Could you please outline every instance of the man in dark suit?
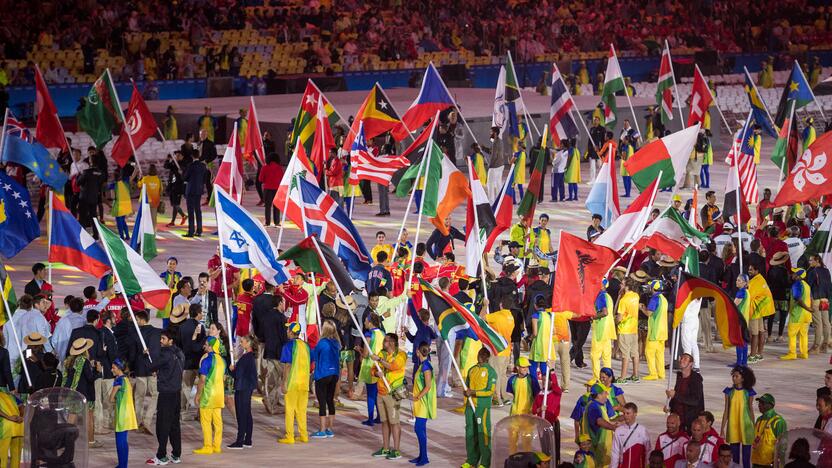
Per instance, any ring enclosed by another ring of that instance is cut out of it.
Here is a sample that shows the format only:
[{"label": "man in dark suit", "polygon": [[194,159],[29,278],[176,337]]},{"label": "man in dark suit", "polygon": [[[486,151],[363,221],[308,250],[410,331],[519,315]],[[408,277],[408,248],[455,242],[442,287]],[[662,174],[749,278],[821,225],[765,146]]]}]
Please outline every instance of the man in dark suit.
[{"label": "man in dark suit", "polygon": [[[134,382],[134,400],[136,419],[139,424],[139,431],[152,435],[150,428],[154,426],[152,422],[157,404],[158,394],[156,378],[147,360],[142,358],[144,351],[141,340],[136,333],[135,328],[131,328],[131,334],[136,337],[133,344],[134,350]],[[134,313],[144,342],[147,347],[151,361],[157,361],[160,351],[160,345],[161,330],[150,325],[148,312],[143,309]],[[145,398],[149,393],[150,401],[145,410]]]},{"label": "man in dark suit", "polygon": [[102,376],[95,381],[96,401],[94,416],[96,430],[100,432],[109,431],[112,426],[113,416],[113,405],[109,398],[109,393],[112,388],[114,377],[111,370],[111,365],[116,358],[120,358],[118,341],[113,330],[114,322],[112,311],[105,311],[100,314],[102,326],[100,330],[100,345],[99,354],[95,357],[102,365]]},{"label": "man in dark suit", "polygon": [[[208,132],[203,128],[199,133],[200,140],[198,146],[198,159],[204,163],[208,167],[211,163],[217,159],[218,155],[216,149],[215,142],[210,139]],[[210,194],[212,190],[211,180],[209,169],[209,176],[204,183],[210,199]]]},{"label": "man in dark suit", "polygon": [[91,309],[86,312],[86,321],[85,325],[72,330],[69,340],[70,344],[79,338],[85,338],[93,341],[93,347],[88,351],[92,361],[97,359],[101,351],[101,334],[94,324],[98,321],[100,313],[97,310]]},{"label": "man in dark suit", "polygon": [[[206,183],[210,184],[210,172],[207,168],[205,162],[201,159],[194,161],[188,165],[184,172],[183,177],[185,184],[185,192],[188,215],[188,232],[185,237],[201,236],[202,232],[202,223],[201,196],[203,195]],[[194,228],[196,222],[196,230]]]},{"label": "man in dark suit", "polygon": [[264,384],[270,381],[274,384],[264,385],[264,395],[263,402],[268,412],[273,413],[280,403],[283,378],[283,370],[279,362],[283,346],[288,340],[286,332],[286,318],[284,313],[286,309],[286,303],[283,297],[274,295],[274,286],[266,282],[264,293],[254,299],[252,310],[252,331],[260,343],[261,354],[260,359],[262,363],[258,367],[266,371],[262,373]]},{"label": "man in dark suit", "polygon": [[182,379],[181,408],[182,411],[187,410],[190,399],[191,390],[198,377],[199,362],[202,354],[202,349],[206,336],[206,332],[202,323],[204,310],[202,305],[198,304],[191,304],[189,307],[189,318],[183,321],[179,328],[179,341],[182,345],[182,350],[184,354],[184,367]]},{"label": "man in dark suit", "polygon": [[46,281],[48,273],[46,267],[43,263],[37,262],[32,267],[33,279],[25,285],[24,292],[33,297],[41,293],[41,290],[44,284],[48,284]]}]

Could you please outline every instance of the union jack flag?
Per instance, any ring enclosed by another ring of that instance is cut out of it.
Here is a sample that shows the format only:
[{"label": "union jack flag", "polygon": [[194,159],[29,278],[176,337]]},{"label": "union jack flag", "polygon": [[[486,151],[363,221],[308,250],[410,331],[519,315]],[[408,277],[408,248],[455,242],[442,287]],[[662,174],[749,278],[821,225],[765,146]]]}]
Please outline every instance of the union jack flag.
[{"label": "union jack flag", "polygon": [[733,160],[736,156],[738,162],[737,166],[739,175],[741,189],[746,203],[752,204],[758,202],[758,194],[757,165],[754,161],[754,134],[752,124],[755,119],[747,119],[746,123],[735,135],[734,143],[726,158],[726,162],[729,166],[733,165]]},{"label": "union jack flag", "polygon": [[12,113],[11,111],[8,111],[5,128],[5,133],[8,135],[14,136],[25,140],[31,144],[34,140],[33,135],[22,121],[18,120]]},{"label": "union jack flag", "polygon": [[349,181],[350,185],[357,185],[360,180],[369,180],[388,187],[395,172],[410,165],[409,161],[406,157],[393,155],[381,155],[375,156],[369,150],[366,144],[363,122],[361,122],[355,139],[352,145],[350,155],[351,155]]},{"label": "union jack flag", "polygon": [[321,242],[330,246],[344,263],[352,277],[366,282],[371,267],[370,262],[370,254],[358,232],[346,212],[341,209],[333,198],[324,192],[317,186],[300,177],[296,177],[292,187],[294,197],[298,197],[305,223],[306,236],[316,235]]}]

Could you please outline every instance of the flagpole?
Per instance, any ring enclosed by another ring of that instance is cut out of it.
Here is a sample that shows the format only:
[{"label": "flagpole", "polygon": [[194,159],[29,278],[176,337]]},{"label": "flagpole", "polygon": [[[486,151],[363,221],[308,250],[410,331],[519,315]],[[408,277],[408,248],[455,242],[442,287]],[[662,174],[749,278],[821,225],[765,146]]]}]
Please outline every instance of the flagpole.
[{"label": "flagpole", "polygon": [[[108,76],[111,89],[116,98],[117,101],[114,106],[118,111],[121,118],[125,133],[126,134],[131,147],[131,149],[136,160],[136,165],[140,176],[143,176],[143,172],[141,168],[136,150],[128,124],[128,123],[120,103],[120,99],[117,91],[109,68],[107,68],[106,72]],[[131,81],[135,89],[135,83]]]},{"label": "flagpole", "polygon": [[[314,272],[310,272],[312,283],[312,291],[313,303],[318,324],[321,324],[320,313],[318,306],[318,302],[316,297],[317,293],[316,289],[317,287]],[[300,200],[298,200],[301,214],[302,222],[301,231],[305,237],[309,235],[306,225],[305,205],[301,194]],[[293,192],[292,188],[295,187],[298,191],[300,190],[299,183],[299,174],[295,174],[293,177],[293,182],[290,186],[289,192],[290,196]],[[302,332],[305,337],[308,337],[306,329],[308,325],[306,318],[304,316]],[[306,310],[304,308],[304,314],[306,314]],[[299,316],[298,321],[302,318]],[[334,281],[334,277],[330,278]]]},{"label": "flagpole", "polygon": [[[454,107],[459,115],[459,117],[463,122],[474,142],[478,144],[478,141],[476,137],[470,127],[467,120],[464,117],[459,106],[454,97],[450,92],[440,75],[440,82],[443,88],[447,94],[453,101]],[[429,66],[433,66],[432,60]],[[436,119],[438,119],[438,111],[437,115]]]},{"label": "flagpole", "polygon": [[[362,330],[363,328],[356,318],[353,308],[347,300],[342,290],[340,284],[335,280],[335,276],[324,255],[318,243],[318,238],[313,234],[311,238],[315,247],[321,263],[325,267],[327,274],[335,285],[338,295],[348,310],[350,318],[351,318],[357,330]],[[380,376],[389,392],[391,389],[390,384],[386,378],[382,369],[378,362],[374,361],[373,362]],[[360,336],[368,353],[373,354],[368,341],[364,333],[359,333]]]},{"label": "flagpole", "polygon": [[593,147],[597,152],[598,148],[596,143],[592,137],[588,127],[581,114],[566,83],[566,82],[559,70],[556,63],[553,62],[553,67],[557,72],[563,82],[569,101],[572,102],[572,108],[577,114],[579,118],[578,119],[582,124],[588,136],[588,140]]},{"label": "flagpole", "polygon": [[686,124],[683,113],[681,103],[682,102],[679,95],[678,87],[672,62],[672,57],[670,52],[669,45],[667,39],[665,39],[665,43],[666,49],[668,53],[669,63],[672,77],[674,84],[674,93],[676,96],[677,107],[679,111],[680,117],[680,121],[682,129],[686,128]]},{"label": "flagpole", "polygon": [[513,59],[510,50],[506,52],[512,67],[512,72],[515,79],[515,83],[518,88],[519,101],[523,107],[524,114],[529,121],[531,122],[532,126],[539,137],[541,133],[537,126],[531,118],[522,96],[521,86],[520,85],[517,78],[517,74]]},{"label": "flagpole", "polygon": [[11,326],[16,347],[19,353],[19,356],[22,362],[22,366],[27,382],[30,387],[33,385],[31,377],[28,368],[25,364],[25,359],[16,327],[12,318],[12,311],[10,310],[8,301],[2,286],[0,286],[0,295],[2,298],[7,317],[7,321]]},{"label": "flagpole", "polygon": [[[139,208],[140,213],[144,207],[144,202],[146,194],[146,185],[143,185],[140,193]],[[144,260],[144,253],[145,243],[143,238],[139,240],[140,254]],[[149,213],[143,213],[143,215],[149,215]],[[136,221],[141,222],[141,218]],[[155,231],[155,225],[154,228]]]},{"label": "flagpole", "polygon": [[2,132],[0,132],[0,162],[3,162],[4,158],[3,158],[5,151],[5,139],[7,131],[8,120],[9,112],[9,108],[7,107],[4,114],[3,127]]},{"label": "flagpole", "polygon": [[[758,96],[767,116],[772,124],[775,125],[775,121],[772,117],[767,107],[767,105],[763,99],[759,91],[746,66],[743,67],[745,73],[748,80],[752,85],[757,96]],[[753,104],[751,107],[753,112]]]},{"label": "flagpole", "polygon": [[[614,155],[612,153],[612,143],[608,147],[607,160],[609,176],[612,176],[612,168],[615,163],[614,159]],[[605,195],[605,200],[604,217],[610,218],[607,216],[610,212],[609,201],[610,201],[609,192],[614,188],[611,186],[609,186]],[[610,177],[610,185],[618,183],[615,177]],[[610,226],[614,220],[607,219]],[[599,176],[601,175],[599,172]]]},{"label": "flagpole", "polygon": [[[223,255],[223,247],[222,242],[224,238],[223,233],[223,223],[221,219],[224,214],[220,216],[220,203],[216,202],[217,198],[217,187],[215,184],[213,197],[215,201],[215,214],[217,219],[218,241],[219,246],[218,253],[221,266],[221,272],[223,285],[224,303],[225,314],[228,328],[227,333],[229,338],[233,337],[234,330],[231,330],[232,324],[230,312],[230,303],[227,285],[227,276],[225,263]],[[233,345],[229,345],[229,350],[230,364],[234,365],[235,361],[234,356]]]},{"label": "flagpole", "polygon": [[[61,134],[64,140],[67,150],[70,151],[70,146],[68,141],[66,137],[66,134],[60,121],[60,118],[56,111],[55,115],[61,130]],[[46,88],[46,82],[41,72],[37,63],[35,63],[36,72],[40,77],[42,81],[47,92],[48,92],[48,88]],[[37,100],[37,90],[36,92],[36,102]],[[5,132],[5,124],[4,126],[4,134]],[[49,96],[49,97],[51,101],[51,96]],[[37,108],[37,105],[34,107]],[[36,120],[37,123],[37,117]]]},{"label": "flagpole", "polygon": [[[679,331],[681,324],[673,328],[673,333],[671,345],[671,353],[669,366],[669,370],[667,376],[666,390],[670,390],[671,386],[671,379],[673,372],[675,356],[678,351]],[[680,262],[680,268],[676,284],[674,297],[677,297],[680,283],[685,270],[685,266],[683,262]],[[674,315],[681,312],[674,308]],[[684,314],[686,310],[682,310],[681,313]],[[741,270],[739,274],[743,274]],[[674,317],[674,323],[676,322]]]},{"label": "flagpole", "polygon": [[[785,153],[780,165],[780,173],[778,179],[778,194],[786,178],[785,169],[787,160],[789,156],[789,145],[791,134],[791,127],[794,123],[792,122],[794,118],[795,108],[795,102],[793,99],[791,103],[789,125],[790,128],[787,131],[786,139],[785,144]],[[828,251],[828,245],[827,248]]]},{"label": "flagpole", "polygon": [[[822,108],[817,100],[815,95],[810,85],[808,89],[812,97],[813,101],[817,106],[824,121],[824,122],[828,122],[823,112]],[[800,72],[804,82],[808,84],[808,81],[805,76],[803,72],[801,67],[798,61],[797,67]]]},{"label": "flagpole", "polygon": [[[737,188],[735,192],[737,214],[736,212],[737,220],[737,227],[739,235],[738,240],[738,251],[739,271],[741,275],[743,272],[743,264],[742,260],[743,246],[743,233],[741,217],[741,211],[740,196],[741,188],[739,176],[739,165],[738,156],[735,152],[732,162],[735,170],[735,175],[737,184]],[[741,141],[740,145],[742,145]]]},{"label": "flagpole", "polygon": [[[112,273],[115,281],[122,285],[122,291],[128,311],[132,319],[133,324],[143,349],[147,354],[148,359],[152,364],[152,358],[149,352],[144,338],[139,327],[130,301],[126,291],[124,288],[124,283],[121,282],[118,272],[109,249],[107,247],[106,242],[102,242],[103,249],[105,252],[112,268]],[[97,217],[93,218],[97,230],[101,235],[101,224]]]},{"label": "flagpole", "polygon": [[639,135],[639,139],[643,140],[643,136],[642,136],[638,122],[638,118],[636,117],[629,92],[629,90],[626,85],[626,81],[624,79],[623,73],[621,70],[620,63],[618,60],[613,44],[610,44],[613,54],[616,59],[616,63],[618,67],[621,74],[622,81],[625,81],[625,96],[629,105],[635,126],[637,131]]},{"label": "flagpole", "polygon": [[47,254],[48,276],[48,282],[52,285],[52,262],[49,258],[51,254],[52,237],[53,221],[54,216],[53,195],[53,190],[50,188],[47,193],[48,199],[48,210],[49,216],[47,226]]},{"label": "flagpole", "polygon": [[[486,314],[490,313],[490,306],[487,300],[487,282],[485,272],[485,264],[483,264],[483,254],[485,254],[484,249],[481,249],[480,226],[477,212],[477,208],[473,198],[473,192],[472,194],[472,207],[474,218],[474,226],[471,231],[471,234],[474,235],[475,241],[475,248],[477,252],[478,261],[480,265],[480,273],[482,284],[482,294],[483,294],[485,310]],[[473,165],[468,157],[469,183],[473,191]]]},{"label": "flagpole", "polygon": [[[550,325],[547,338],[549,342],[546,351],[545,362],[546,360],[547,371],[543,377],[544,379],[544,389],[542,402],[541,417],[545,417],[547,405],[547,399],[549,388],[549,383],[550,379],[548,375],[549,371],[553,370],[548,367],[554,340],[553,337],[554,331],[555,311],[552,309],[550,320]],[[558,250],[561,246],[562,229],[559,231],[558,244]],[[558,258],[555,259],[554,271],[556,272],[557,268]],[[538,377],[534,376],[532,377],[536,379]],[[539,329],[537,333],[541,333]],[[565,365],[561,362],[561,366]],[[546,313],[544,309],[543,313]]]},{"label": "flagpole", "polygon": [[[444,345],[449,355],[453,365],[454,371],[455,369],[457,375],[460,379],[464,392],[468,392],[468,387],[462,374],[459,365],[449,344],[447,340],[440,338]],[[464,397],[468,402],[472,410],[476,413],[476,408],[475,410],[474,404],[471,398],[464,396]],[[477,420],[480,421],[480,418]]]}]

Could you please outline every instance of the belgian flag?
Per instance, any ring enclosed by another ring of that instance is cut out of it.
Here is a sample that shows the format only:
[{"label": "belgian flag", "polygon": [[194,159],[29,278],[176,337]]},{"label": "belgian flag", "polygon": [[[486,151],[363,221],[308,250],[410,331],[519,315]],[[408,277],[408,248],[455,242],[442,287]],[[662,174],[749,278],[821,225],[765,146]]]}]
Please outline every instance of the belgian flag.
[{"label": "belgian flag", "polygon": [[[738,309],[735,303],[721,287],[702,278],[697,277],[684,272],[680,272],[679,286],[676,296],[675,311],[685,311],[689,303],[695,299],[708,298],[714,300],[715,320],[724,348],[747,345],[750,341],[747,322]],[[674,314],[673,328],[678,327],[683,314]]]},{"label": "belgian flag", "polygon": [[[2,294],[6,301],[0,301],[0,326],[6,323],[11,317],[12,313],[17,307],[17,300],[16,295],[12,286],[12,282],[10,276],[6,270],[4,265],[0,264],[0,288],[2,288]],[[8,305],[8,309],[6,309],[6,304]]]}]

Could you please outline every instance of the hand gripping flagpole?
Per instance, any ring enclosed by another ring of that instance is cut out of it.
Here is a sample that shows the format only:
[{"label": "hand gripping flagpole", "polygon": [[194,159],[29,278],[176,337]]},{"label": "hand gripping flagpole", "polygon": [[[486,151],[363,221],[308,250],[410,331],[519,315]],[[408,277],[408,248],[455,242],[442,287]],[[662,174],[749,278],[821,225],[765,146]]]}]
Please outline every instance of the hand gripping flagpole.
[{"label": "hand gripping flagpole", "polygon": [[[214,185],[214,190],[215,210],[217,221],[219,252],[219,256],[221,267],[221,272],[223,285],[224,303],[225,314],[228,328],[227,332],[229,337],[233,337],[232,323],[230,314],[231,308],[227,284],[227,276],[225,263],[223,253],[223,247],[222,243],[224,238],[223,231],[224,229],[222,217],[226,216],[223,211],[221,215],[220,203],[217,196],[218,185]],[[233,346],[229,346],[230,365],[234,365],[235,361],[234,356]]]},{"label": "hand gripping flagpole", "polygon": [[7,323],[11,326],[15,344],[22,362],[22,366],[29,387],[33,387],[33,383],[27,366],[25,362],[25,357],[20,343],[20,339],[15,325],[12,319],[12,311],[10,311],[9,304],[2,286],[0,284],[0,295],[2,298],[6,313],[7,319]]},{"label": "hand gripping flagpole", "polygon": [[[545,357],[547,368],[546,376],[544,374],[544,389],[542,402],[541,417],[545,417],[547,405],[547,399],[549,388],[549,372],[553,371],[553,368],[549,368],[549,362],[551,355],[552,348],[554,344],[554,324],[556,311],[552,309],[550,320],[550,325],[547,338],[549,343],[546,350]],[[561,246],[562,229],[559,233],[558,242],[558,250]],[[557,270],[558,256],[555,260],[555,276]],[[541,333],[539,329],[537,333]],[[561,362],[561,366],[565,365]]]}]

